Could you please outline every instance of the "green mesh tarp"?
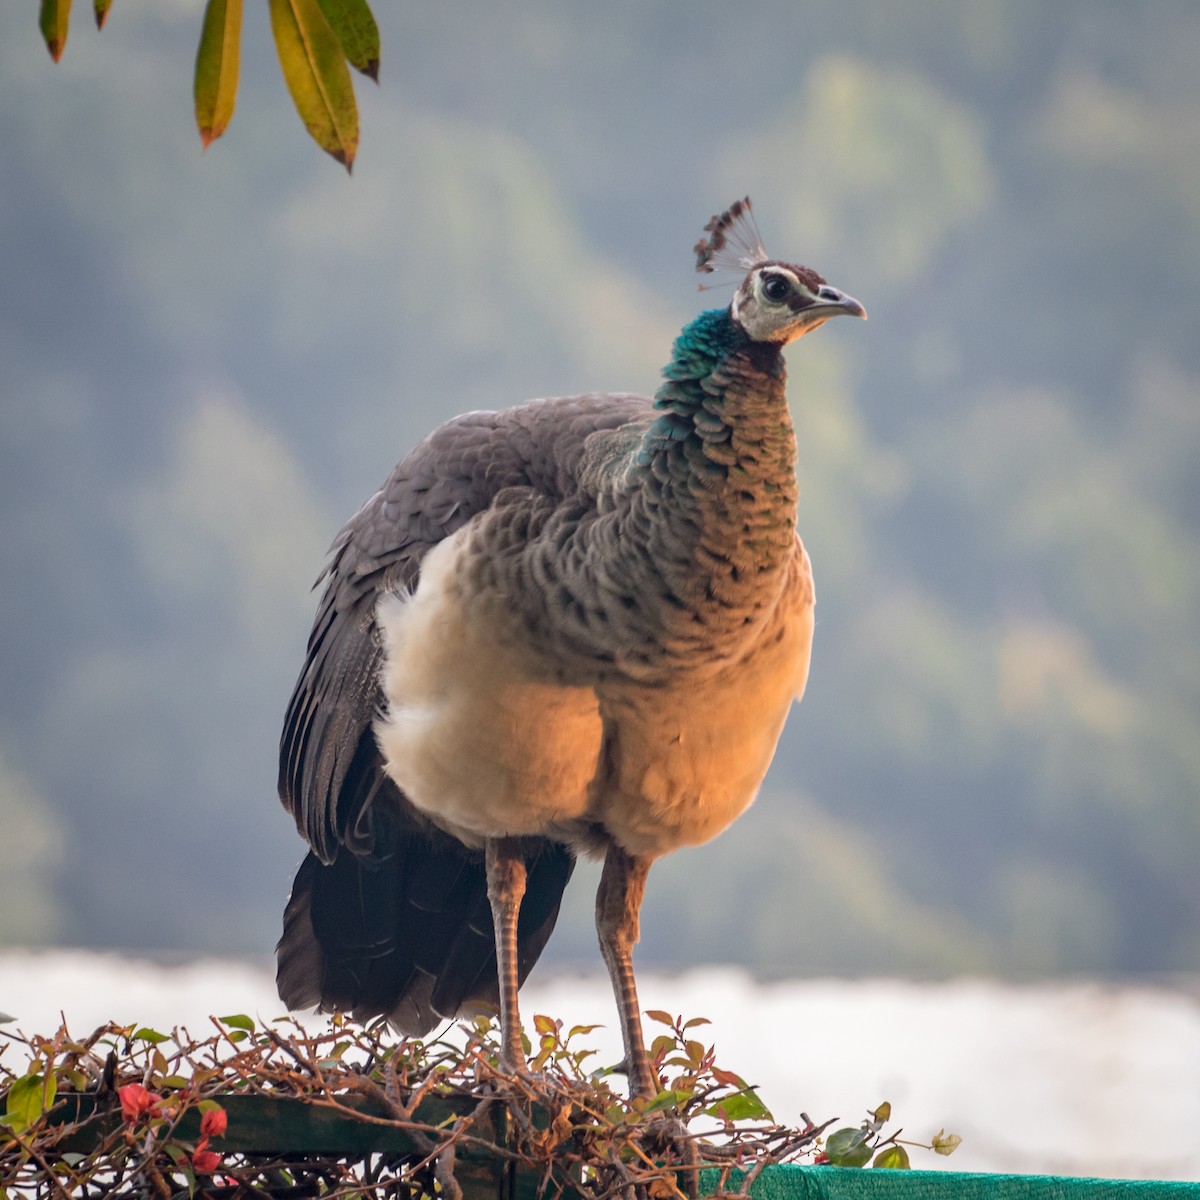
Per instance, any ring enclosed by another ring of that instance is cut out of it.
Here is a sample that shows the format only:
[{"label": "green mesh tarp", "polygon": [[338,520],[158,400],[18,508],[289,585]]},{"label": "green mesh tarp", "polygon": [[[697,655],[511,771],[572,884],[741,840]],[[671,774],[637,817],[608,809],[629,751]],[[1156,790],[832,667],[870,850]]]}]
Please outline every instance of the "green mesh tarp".
[{"label": "green mesh tarp", "polygon": [[[1097,1179],[1047,1176],[789,1166],[765,1169],[751,1189],[754,1200],[960,1200],[1110,1200],[1200,1200],[1200,1183]],[[712,1192],[717,1186],[717,1171],[704,1171],[701,1180],[701,1195]]]}]

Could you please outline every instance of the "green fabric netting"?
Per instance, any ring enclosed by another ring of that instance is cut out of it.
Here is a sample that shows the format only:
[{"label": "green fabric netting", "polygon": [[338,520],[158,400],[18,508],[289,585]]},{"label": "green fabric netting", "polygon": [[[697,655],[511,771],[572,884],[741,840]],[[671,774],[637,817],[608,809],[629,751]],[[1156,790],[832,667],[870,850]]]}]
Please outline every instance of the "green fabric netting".
[{"label": "green fabric netting", "polygon": [[[1050,1176],[792,1166],[781,1166],[765,1170],[752,1187],[753,1200],[948,1200],[1092,1200],[1178,1200],[1200,1197],[1200,1183],[1097,1179]],[[701,1195],[711,1193],[718,1185],[718,1172],[708,1169],[701,1174]]]}]

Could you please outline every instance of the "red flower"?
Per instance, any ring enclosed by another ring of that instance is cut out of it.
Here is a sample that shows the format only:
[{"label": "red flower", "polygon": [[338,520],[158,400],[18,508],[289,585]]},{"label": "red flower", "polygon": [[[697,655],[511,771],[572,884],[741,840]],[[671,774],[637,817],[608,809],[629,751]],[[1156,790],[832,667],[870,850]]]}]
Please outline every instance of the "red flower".
[{"label": "red flower", "polygon": [[221,1156],[213,1151],[205,1149],[198,1145],[191,1157],[192,1164],[197,1173],[210,1174],[221,1166]]},{"label": "red flower", "polygon": [[138,1083],[124,1085],[118,1092],[124,1119],[130,1122],[134,1122],[144,1115],[155,1113],[162,1098]]},{"label": "red flower", "polygon": [[222,1136],[225,1132],[227,1127],[227,1114],[221,1107],[215,1107],[205,1111],[201,1117],[200,1128],[201,1137],[205,1139]]}]

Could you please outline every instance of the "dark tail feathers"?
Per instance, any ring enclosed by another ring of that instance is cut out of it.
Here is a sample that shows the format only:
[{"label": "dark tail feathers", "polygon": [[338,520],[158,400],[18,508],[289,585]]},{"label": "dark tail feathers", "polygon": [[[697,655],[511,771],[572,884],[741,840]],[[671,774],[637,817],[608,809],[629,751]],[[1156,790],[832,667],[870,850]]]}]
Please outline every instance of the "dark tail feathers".
[{"label": "dark tail feathers", "polygon": [[[277,947],[277,987],[288,1009],[318,1008],[351,1012],[360,1021],[383,1015],[399,1030],[419,1036],[474,1005],[496,1007],[498,996],[493,928],[483,858],[448,839],[408,831],[392,842],[390,854],[378,859],[358,858],[343,846],[328,867],[310,853],[299,868],[285,912],[283,934]],[[564,890],[574,867],[574,854],[560,843],[527,838],[528,883],[518,928],[520,981],[526,978],[554,928]]]}]

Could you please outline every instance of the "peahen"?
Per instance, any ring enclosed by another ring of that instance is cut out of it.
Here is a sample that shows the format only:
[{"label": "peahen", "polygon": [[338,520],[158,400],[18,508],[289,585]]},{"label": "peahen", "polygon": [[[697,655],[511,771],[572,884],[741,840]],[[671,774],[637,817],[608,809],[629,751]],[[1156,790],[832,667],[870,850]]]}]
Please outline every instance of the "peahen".
[{"label": "peahen", "polygon": [[604,857],[595,921],[619,1010],[631,1091],[657,1092],[642,1033],[632,962],[647,871],[655,858],[716,836],[753,801],[790,708],[806,687],[813,622],[813,590],[808,557],[796,533],[796,444],[785,392],[784,346],[840,314],[866,316],[863,306],[805,267],[767,259],[745,199],[711,220],[696,248],[698,270],[732,266],[744,275],[729,307],[702,313],[681,331],[654,400],[628,394],[582,395],[463,415],[439,427],[406,457],[335,538],[304,666],[287,711],[280,751],[279,793],[310,849],[294,880],[278,948],[278,989],[286,1005],[385,1016],[400,1030],[418,1034],[467,1009],[499,1005],[503,1060],[514,1069],[524,1064],[516,993],[550,936],[577,853]]}]

